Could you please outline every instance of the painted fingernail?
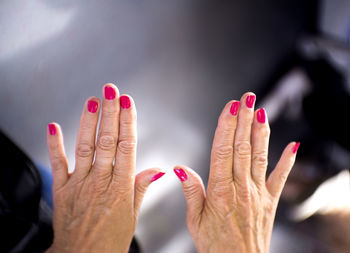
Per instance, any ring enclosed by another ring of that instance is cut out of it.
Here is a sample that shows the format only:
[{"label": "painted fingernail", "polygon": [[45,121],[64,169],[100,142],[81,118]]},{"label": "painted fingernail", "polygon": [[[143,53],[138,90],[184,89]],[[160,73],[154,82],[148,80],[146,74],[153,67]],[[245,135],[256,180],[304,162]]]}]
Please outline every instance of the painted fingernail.
[{"label": "painted fingernail", "polygon": [[252,108],[254,104],[255,100],[255,95],[250,95],[248,96],[247,96],[246,100],[246,104],[248,108]]},{"label": "painted fingernail", "polygon": [[112,100],[115,99],[116,95],[116,92],[114,88],[109,86],[106,86],[104,89],[105,94],[105,98],[108,100]]},{"label": "painted fingernail", "polygon": [[292,151],[294,154],[298,151],[300,144],[300,142],[296,142],[296,143],[293,147]]},{"label": "painted fingernail", "polygon": [[55,135],[56,133],[56,126],[53,124],[48,124],[49,134],[51,135]]},{"label": "painted fingernail", "polygon": [[152,177],[151,182],[153,182],[157,180],[162,177],[165,173],[166,172],[160,172],[158,173]]},{"label": "painted fingernail", "polygon": [[230,109],[230,113],[234,116],[236,116],[239,108],[240,102],[238,101],[234,101],[236,102],[233,102]]},{"label": "painted fingernail", "polygon": [[266,114],[264,109],[262,108],[258,110],[257,113],[257,121],[260,123],[265,123],[266,118]]},{"label": "painted fingernail", "polygon": [[182,182],[187,180],[187,175],[183,169],[174,169],[174,171],[177,176]]},{"label": "painted fingernail", "polygon": [[120,99],[120,104],[122,108],[126,109],[130,107],[131,106],[131,102],[129,97],[127,96],[121,96]]},{"label": "painted fingernail", "polygon": [[98,108],[98,104],[97,102],[93,100],[89,100],[88,103],[88,110],[89,112],[94,113],[96,112]]}]

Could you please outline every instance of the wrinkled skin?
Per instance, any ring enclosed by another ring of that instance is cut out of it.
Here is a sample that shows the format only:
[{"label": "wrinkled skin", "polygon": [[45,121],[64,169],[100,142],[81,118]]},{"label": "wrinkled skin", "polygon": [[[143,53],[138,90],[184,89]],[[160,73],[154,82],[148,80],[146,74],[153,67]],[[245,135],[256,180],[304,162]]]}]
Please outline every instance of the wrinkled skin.
[{"label": "wrinkled skin", "polygon": [[[218,121],[212,148],[209,180],[206,193],[201,178],[193,170],[185,166],[176,166],[175,170],[182,170],[188,177],[181,182],[187,202],[187,225],[199,253],[234,252],[269,252],[269,247],[275,214],[280,195],[286,180],[295,160],[298,143],[292,142],[286,147],[276,167],[266,181],[268,146],[270,131],[265,110],[254,110],[255,97],[254,93],[245,93],[239,101],[230,101],[223,110]],[[234,104],[240,108],[234,113]]]},{"label": "wrinkled skin", "polygon": [[[54,180],[53,186],[54,214],[53,224],[54,228],[54,242],[48,252],[128,252],[137,221],[138,212],[145,192],[154,175],[158,174],[160,169],[149,169],[142,172],[135,177],[136,145],[137,138],[136,129],[136,111],[134,103],[130,96],[123,96],[124,106],[117,88],[112,84],[106,84],[103,89],[102,106],[99,98],[91,97],[86,101],[81,118],[75,153],[76,162],[74,172],[69,175],[67,159],[64,150],[62,133],[59,125],[55,123],[49,124],[47,131],[47,140]],[[100,111],[102,115],[99,128],[97,129]],[[98,131],[98,135],[96,139],[96,131]]]}]

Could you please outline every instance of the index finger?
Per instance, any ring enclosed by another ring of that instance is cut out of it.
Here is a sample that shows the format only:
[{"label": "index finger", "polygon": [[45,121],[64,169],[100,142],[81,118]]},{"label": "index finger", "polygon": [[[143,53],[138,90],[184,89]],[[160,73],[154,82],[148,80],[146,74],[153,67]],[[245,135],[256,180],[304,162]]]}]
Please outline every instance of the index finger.
[{"label": "index finger", "polygon": [[234,138],[237,122],[237,114],[239,107],[240,102],[233,100],[226,104],[219,118],[217,127],[216,129],[212,147],[210,169],[209,184],[207,188],[214,187],[218,184],[226,182],[232,182],[233,178],[232,170],[233,156],[233,148]]}]

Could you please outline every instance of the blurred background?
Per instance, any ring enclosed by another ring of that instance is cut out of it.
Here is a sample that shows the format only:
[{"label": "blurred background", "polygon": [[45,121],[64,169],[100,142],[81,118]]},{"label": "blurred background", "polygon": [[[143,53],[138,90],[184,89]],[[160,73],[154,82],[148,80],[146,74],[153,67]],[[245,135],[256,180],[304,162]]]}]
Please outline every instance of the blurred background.
[{"label": "blurred background", "polygon": [[239,98],[246,90],[257,93],[257,104],[266,108],[271,125],[270,170],[274,167],[284,147],[291,141],[301,141],[301,146],[297,163],[284,191],[277,215],[272,239],[271,252],[350,252],[350,230],[349,208],[350,204],[349,170],[350,160],[349,112],[350,68],[350,0],[223,1],[183,0],[82,1],[2,0],[0,6],[0,129],[18,145],[39,166],[50,170],[45,138],[47,122],[59,122],[63,130],[70,167],[74,168],[74,150],[80,116],[85,99],[90,96],[101,96],[103,83],[114,82],[121,92],[129,94],[135,99],[138,113],[138,171],[157,166],[168,172],[162,179],[152,184],[145,198],[136,232],[136,237],[145,253],[175,252],[188,253],[196,252],[185,223],[186,206],[180,183],[171,171],[175,164],[185,164],[196,170],[206,183],[208,176],[211,144],[219,113],[227,101]]}]

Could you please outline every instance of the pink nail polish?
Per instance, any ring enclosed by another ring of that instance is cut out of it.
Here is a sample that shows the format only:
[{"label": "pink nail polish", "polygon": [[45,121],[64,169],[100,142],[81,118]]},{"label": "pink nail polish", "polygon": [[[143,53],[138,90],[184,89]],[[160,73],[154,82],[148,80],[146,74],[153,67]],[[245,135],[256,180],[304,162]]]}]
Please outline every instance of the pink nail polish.
[{"label": "pink nail polish", "polygon": [[187,180],[187,175],[183,169],[174,169],[174,171],[177,176],[182,182]]},{"label": "pink nail polish", "polygon": [[234,101],[236,102],[233,102],[230,109],[230,113],[234,116],[235,116],[237,115],[240,103],[239,101]]},{"label": "pink nail polish", "polygon": [[298,151],[300,144],[300,142],[296,142],[296,143],[293,148],[292,151],[294,154]]},{"label": "pink nail polish", "polygon": [[164,172],[160,172],[158,173],[152,177],[151,182],[153,182],[157,180],[162,177],[165,173]]},{"label": "pink nail polish", "polygon": [[93,100],[89,100],[88,103],[88,110],[89,112],[94,113],[96,112],[98,108],[98,104],[97,102]]},{"label": "pink nail polish", "polygon": [[121,107],[125,109],[130,108],[131,104],[130,98],[127,96],[121,96],[120,99],[120,103]]},{"label": "pink nail polish", "polygon": [[115,99],[116,95],[116,92],[114,88],[109,86],[106,86],[104,89],[105,94],[105,98],[108,100],[112,100]]},{"label": "pink nail polish", "polygon": [[55,135],[56,133],[56,128],[54,124],[48,124],[49,132],[50,135]]},{"label": "pink nail polish", "polygon": [[250,95],[248,96],[247,96],[246,100],[246,104],[248,108],[252,108],[254,104],[255,100],[255,95]]},{"label": "pink nail polish", "polygon": [[266,118],[266,114],[264,109],[262,108],[258,110],[257,113],[257,121],[260,123],[265,123]]}]

